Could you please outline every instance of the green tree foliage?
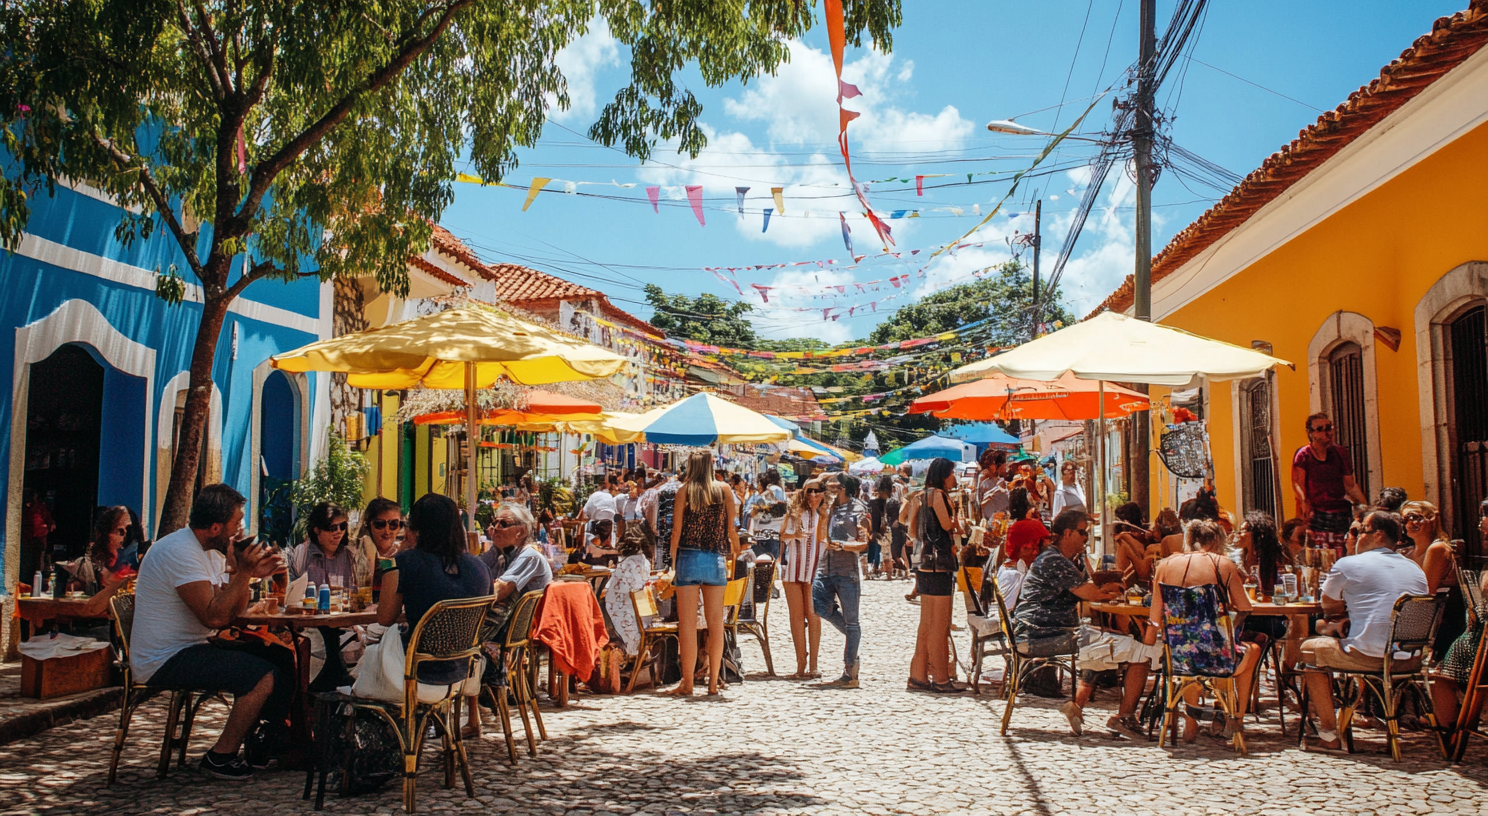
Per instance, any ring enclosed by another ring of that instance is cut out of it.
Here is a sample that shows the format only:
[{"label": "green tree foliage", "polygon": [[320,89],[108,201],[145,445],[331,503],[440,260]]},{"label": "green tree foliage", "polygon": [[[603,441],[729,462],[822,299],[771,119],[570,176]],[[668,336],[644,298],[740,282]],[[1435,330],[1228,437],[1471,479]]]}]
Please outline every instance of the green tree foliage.
[{"label": "green tree foliage", "polygon": [[644,291],[646,300],[654,309],[650,324],[674,336],[691,339],[705,344],[744,348],[754,348],[758,340],[747,316],[753,309],[751,304],[744,302],[729,302],[710,293],[704,293],[694,298],[681,294],[667,294],[656,284],[645,284]]},{"label": "green tree foliage", "polygon": [[[274,0],[11,0],[0,5],[0,135],[9,158],[0,174],[0,244],[15,249],[36,195],[53,192],[59,180],[87,182],[125,207],[117,234],[127,241],[163,235],[178,246],[182,268],[202,289],[201,319],[193,348],[187,402],[159,532],[184,525],[208,411],[213,360],[230,303],[258,280],[341,275],[373,276],[387,292],[407,292],[406,259],[427,247],[432,223],[451,202],[456,160],[468,157],[472,171],[494,182],[516,167],[516,149],[536,143],[550,105],[567,106],[566,84],[555,55],[600,18],[631,54],[631,77],[594,123],[589,135],[645,160],[660,139],[695,157],[705,144],[699,102],[676,78],[692,63],[708,86],[774,72],[789,56],[787,43],[812,27],[816,8],[799,0],[338,0],[290,4]],[[848,41],[887,50],[901,17],[900,0],[859,0],[846,5]]]},{"label": "green tree foliage", "polygon": [[[869,343],[876,345],[934,335],[985,319],[992,318],[986,333],[987,345],[1004,346],[1032,339],[1032,279],[1028,268],[1017,257],[997,266],[983,278],[969,283],[952,286],[900,308],[869,335]],[[1063,305],[1060,294],[1040,289],[1040,321],[1045,324],[1073,322],[1073,317]]]},{"label": "green tree foliage", "polygon": [[310,475],[291,484],[290,494],[296,515],[295,530],[296,540],[304,540],[308,535],[307,518],[314,506],[322,502],[333,502],[348,510],[359,507],[362,503],[364,484],[372,466],[361,453],[351,449],[344,438],[333,431],[328,431],[328,443],[326,457],[317,463]]}]

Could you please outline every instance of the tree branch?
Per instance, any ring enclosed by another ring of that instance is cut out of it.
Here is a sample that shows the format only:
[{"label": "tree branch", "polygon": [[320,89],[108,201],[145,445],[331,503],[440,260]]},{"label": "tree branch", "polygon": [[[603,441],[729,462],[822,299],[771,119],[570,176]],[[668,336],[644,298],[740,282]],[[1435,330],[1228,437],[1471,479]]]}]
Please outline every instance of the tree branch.
[{"label": "tree branch", "polygon": [[452,0],[443,9],[431,30],[419,37],[417,33],[434,9],[427,10],[406,36],[402,47],[386,65],[371,74],[310,126],[281,147],[275,154],[255,166],[247,195],[236,217],[245,222],[252,217],[277,175],[343,120],[362,96],[380,89],[395,79],[416,59],[431,47],[451,24],[456,13],[472,4],[475,0]]},{"label": "tree branch", "polygon": [[250,269],[226,291],[226,299],[230,301],[237,298],[250,285],[276,271],[274,264],[269,261],[260,261]]},{"label": "tree branch", "polygon": [[226,93],[230,94],[235,90],[231,84],[231,75],[226,62],[225,50],[222,44],[218,42],[211,25],[209,16],[199,0],[195,0],[194,4],[196,9],[199,24],[213,63],[220,77]]},{"label": "tree branch", "polygon": [[183,0],[177,0],[177,9],[182,29],[193,51],[206,69],[209,82],[216,97],[219,101],[225,98],[227,94],[224,78],[219,75],[209,53],[198,32],[191,22],[189,13],[184,4]]},{"label": "tree branch", "polygon": [[186,231],[171,208],[169,198],[154,180],[147,167],[136,163],[136,159],[116,146],[112,141],[90,132],[91,139],[110,156],[117,165],[123,170],[137,174],[140,184],[155,204],[157,211],[165,221],[179,245],[187,262],[200,282],[205,283],[204,270],[195,251],[195,233]]}]

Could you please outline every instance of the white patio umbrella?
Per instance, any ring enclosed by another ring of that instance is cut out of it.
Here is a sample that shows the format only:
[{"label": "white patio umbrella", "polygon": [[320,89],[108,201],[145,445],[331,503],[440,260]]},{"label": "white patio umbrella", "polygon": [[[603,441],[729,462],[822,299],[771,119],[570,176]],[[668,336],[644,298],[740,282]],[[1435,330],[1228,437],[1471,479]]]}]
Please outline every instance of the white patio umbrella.
[{"label": "white patio umbrella", "polygon": [[[1050,382],[1068,373],[1079,379],[1102,382],[1100,404],[1104,404],[1103,385],[1106,381],[1163,385],[1182,389],[1200,380],[1219,381],[1259,377],[1279,365],[1293,366],[1289,362],[1255,350],[1200,336],[1183,330],[1141,320],[1113,312],[1104,312],[1090,319],[1058,330],[1009,351],[953,370],[951,380],[961,382],[997,375]],[[1103,440],[1097,445],[1098,469],[1102,473],[1097,507],[1104,509],[1104,413],[1099,420]]]}]

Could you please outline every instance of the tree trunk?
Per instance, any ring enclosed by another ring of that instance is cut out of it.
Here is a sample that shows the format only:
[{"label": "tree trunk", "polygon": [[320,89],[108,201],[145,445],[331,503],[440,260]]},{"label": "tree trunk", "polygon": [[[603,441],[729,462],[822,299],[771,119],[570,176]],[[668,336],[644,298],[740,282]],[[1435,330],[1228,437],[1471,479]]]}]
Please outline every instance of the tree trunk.
[{"label": "tree trunk", "polygon": [[217,348],[230,302],[225,293],[211,294],[208,286],[201,320],[195,339],[189,372],[188,390],[168,488],[165,496],[161,519],[155,534],[156,539],[186,526],[193,498],[203,440],[209,415],[212,390],[212,372]]}]

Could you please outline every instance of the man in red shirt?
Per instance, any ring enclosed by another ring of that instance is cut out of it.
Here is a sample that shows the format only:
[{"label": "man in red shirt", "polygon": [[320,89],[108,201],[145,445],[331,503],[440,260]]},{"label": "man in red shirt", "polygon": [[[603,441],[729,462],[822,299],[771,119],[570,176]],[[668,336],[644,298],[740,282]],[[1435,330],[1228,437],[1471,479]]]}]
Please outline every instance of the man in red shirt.
[{"label": "man in red shirt", "polygon": [[1334,424],[1327,414],[1319,412],[1306,418],[1309,444],[1298,449],[1294,456],[1292,470],[1292,484],[1299,517],[1307,521],[1313,540],[1343,555],[1344,540],[1352,521],[1352,505],[1369,503],[1354,478],[1349,452],[1334,443]]}]

